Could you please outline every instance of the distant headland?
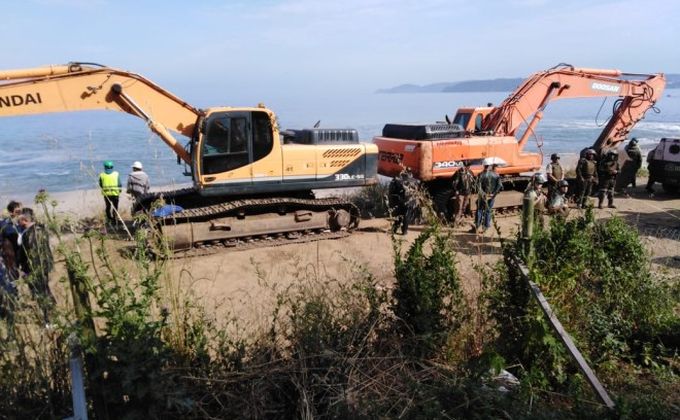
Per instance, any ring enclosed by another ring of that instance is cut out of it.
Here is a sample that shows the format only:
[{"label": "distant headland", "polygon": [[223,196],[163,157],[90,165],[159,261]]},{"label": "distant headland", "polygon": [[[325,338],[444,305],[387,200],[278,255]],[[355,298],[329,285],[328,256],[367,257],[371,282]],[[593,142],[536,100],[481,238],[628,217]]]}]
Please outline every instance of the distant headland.
[{"label": "distant headland", "polygon": [[[389,88],[378,89],[375,93],[436,93],[459,92],[509,92],[514,90],[525,78],[499,78],[497,79],[473,80],[454,82],[444,82],[425,85],[405,84]],[[666,89],[680,89],[680,74],[666,74],[667,82]]]}]

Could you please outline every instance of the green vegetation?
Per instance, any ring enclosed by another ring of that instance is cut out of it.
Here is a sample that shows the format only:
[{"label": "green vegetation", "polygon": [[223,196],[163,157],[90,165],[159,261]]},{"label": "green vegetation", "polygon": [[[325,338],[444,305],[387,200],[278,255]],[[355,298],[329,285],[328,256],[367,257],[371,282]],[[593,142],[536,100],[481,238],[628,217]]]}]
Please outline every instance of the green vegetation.
[{"label": "green vegetation", "polygon": [[[618,404],[614,413],[595,403],[595,397],[543,317],[510,260],[523,254],[514,242],[504,243],[505,260],[493,267],[480,267],[485,290],[477,297],[463,294],[453,238],[432,222],[406,250],[394,239],[394,287],[381,286],[364,268],[354,265],[350,278],[331,278],[320,269],[299,269],[297,282],[284,289],[268,282],[267,267],[254,263],[254,268],[274,303],[265,329],[242,328],[235,316],[209,314],[191,293],[172,285],[165,258],[147,254],[144,238],[139,237],[128,250],[128,264],[117,263],[107,240],[94,231],[83,235],[61,235],[57,253],[67,268],[62,281],[73,297],[52,310],[49,329],[41,322],[40,307],[21,282],[12,317],[0,318],[0,417],[61,418],[71,415],[67,336],[75,332],[82,344],[87,373],[86,384],[91,412],[99,418],[530,418],[667,418],[678,416],[680,322],[678,316],[679,279],[661,278],[649,271],[649,260],[636,233],[618,218],[599,223],[589,215],[571,220],[554,219],[545,230],[536,232],[529,264],[532,279],[538,283],[559,317]],[[519,378],[519,386],[500,389],[495,376],[503,367]],[[49,216],[49,225],[56,230],[58,224]]]}]

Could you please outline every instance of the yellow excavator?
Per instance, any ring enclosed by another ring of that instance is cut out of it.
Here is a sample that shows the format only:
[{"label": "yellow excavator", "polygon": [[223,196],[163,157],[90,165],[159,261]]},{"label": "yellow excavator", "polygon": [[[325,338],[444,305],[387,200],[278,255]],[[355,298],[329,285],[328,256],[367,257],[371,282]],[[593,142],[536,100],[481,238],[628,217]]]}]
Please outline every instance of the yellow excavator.
[{"label": "yellow excavator", "polygon": [[[221,245],[232,246],[257,240],[305,240],[344,235],[359,225],[359,210],[346,199],[314,197],[312,190],[363,186],[377,183],[377,146],[360,142],[356,130],[318,128],[280,131],[275,114],[261,104],[256,107],[222,107],[198,109],[140,75],[92,63],[73,62],[69,64],[26,69],[0,71],[0,116],[9,116],[102,109],[124,112],[140,118],[188,165],[194,188],[154,193],[143,197],[139,205],[146,208],[159,197],[183,210],[154,219],[175,250]],[[186,146],[177,141],[170,130],[190,138]]]}]

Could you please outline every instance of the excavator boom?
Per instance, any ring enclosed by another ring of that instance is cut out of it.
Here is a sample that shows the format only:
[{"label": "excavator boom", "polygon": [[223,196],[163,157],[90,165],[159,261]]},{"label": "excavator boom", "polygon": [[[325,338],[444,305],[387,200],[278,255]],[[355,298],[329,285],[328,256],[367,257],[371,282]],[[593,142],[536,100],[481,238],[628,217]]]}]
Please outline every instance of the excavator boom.
[{"label": "excavator boom", "polygon": [[170,129],[191,138],[200,112],[174,95],[139,75],[102,66],[72,63],[67,65],[18,70],[0,71],[0,117],[7,116],[90,110],[111,110],[125,112],[144,119],[152,130],[187,163],[191,164],[191,158],[181,144],[166,129]]},{"label": "excavator boom", "polygon": [[524,123],[527,127],[519,141],[519,147],[522,148],[542,117],[543,110],[550,101],[571,98],[606,97],[618,97],[613,115],[593,146],[598,152],[614,147],[626,138],[633,127],[656,102],[663,92],[665,85],[665,78],[663,74],[634,74],[624,73],[618,70],[579,68],[568,66],[560,66],[555,68],[533,74],[528,78],[500,105],[491,112],[483,123],[482,130],[491,132],[497,136],[516,136],[519,128]]}]

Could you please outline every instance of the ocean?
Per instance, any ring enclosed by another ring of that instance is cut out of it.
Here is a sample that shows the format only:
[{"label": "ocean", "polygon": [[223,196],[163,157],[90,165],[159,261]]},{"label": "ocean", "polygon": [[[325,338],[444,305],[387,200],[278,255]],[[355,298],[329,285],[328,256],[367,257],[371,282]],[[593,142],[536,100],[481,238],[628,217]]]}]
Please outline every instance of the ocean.
[{"label": "ocean", "polygon": [[[184,165],[177,165],[175,154],[148,129],[143,121],[130,115],[108,111],[90,111],[4,118],[0,118],[0,141],[2,153],[0,160],[0,206],[15,197],[29,197],[44,187],[49,193],[97,188],[97,176],[104,160],[113,160],[124,181],[133,161],[142,161],[153,186],[190,185],[192,179],[183,175]],[[281,129],[311,127],[320,119],[322,128],[357,128],[363,141],[380,134],[385,123],[420,123],[444,120],[445,115],[453,116],[458,107],[484,105],[490,102],[498,105],[508,93],[450,93],[398,94],[348,93],[328,95],[313,93],[289,95],[273,95],[267,98],[257,98],[251,103],[194,104],[198,106],[252,106],[261,101],[277,113]],[[536,130],[537,137],[530,138],[526,150],[540,150],[546,156],[554,152],[573,154],[592,144],[610,116],[613,98],[556,101],[549,104]],[[639,138],[643,151],[648,150],[662,137],[680,137],[680,89],[666,91],[656,107],[659,112],[648,111],[646,118],[637,125],[630,136]],[[178,140],[185,142],[185,137],[177,136]]]}]

